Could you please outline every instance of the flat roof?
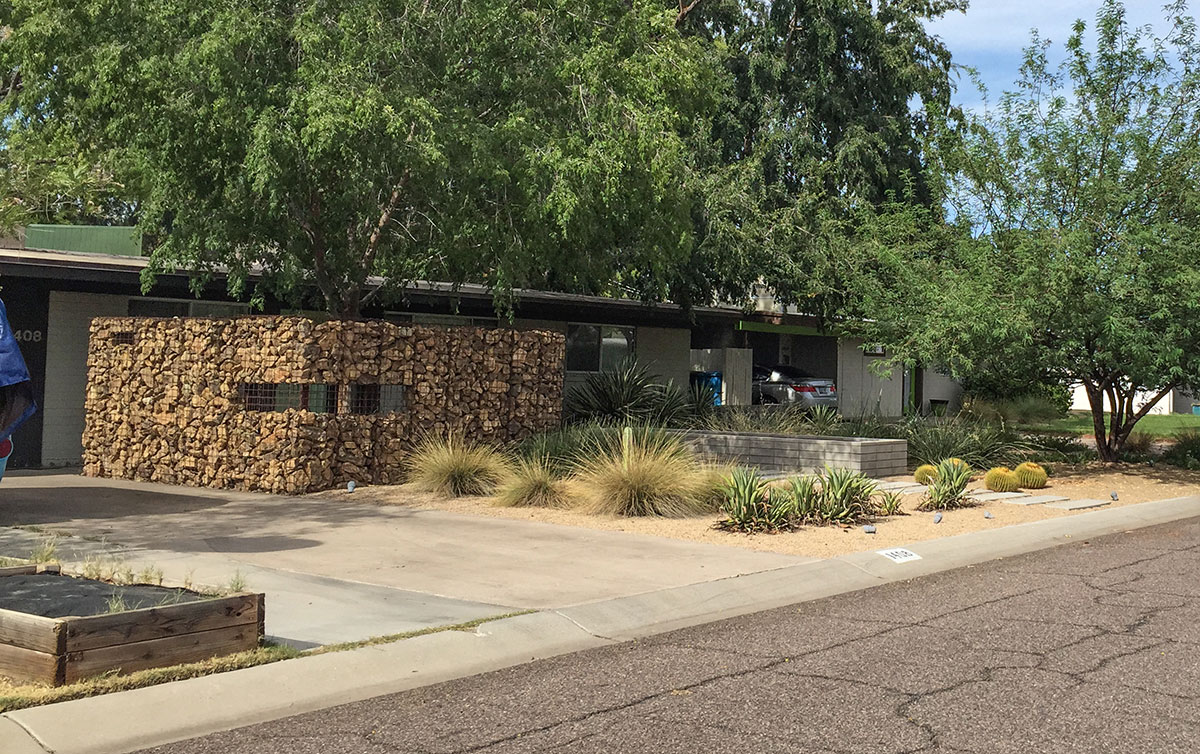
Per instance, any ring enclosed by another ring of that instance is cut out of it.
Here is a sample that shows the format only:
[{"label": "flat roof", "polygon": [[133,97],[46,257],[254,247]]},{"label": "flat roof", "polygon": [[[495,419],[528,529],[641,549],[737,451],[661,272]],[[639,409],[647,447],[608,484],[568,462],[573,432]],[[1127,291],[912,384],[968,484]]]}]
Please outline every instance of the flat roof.
[{"label": "flat roof", "polygon": [[[149,264],[149,258],[86,252],[72,252],[27,248],[0,248],[0,263],[43,269],[60,279],[73,279],[78,272],[81,279],[91,278],[88,274],[97,272],[139,275]],[[523,301],[552,304],[576,304],[614,308],[630,311],[637,309],[657,311],[663,313],[684,313],[684,307],[668,302],[647,302],[634,299],[545,291],[533,289],[515,289],[514,293],[519,303]],[[455,284],[433,281],[414,281],[403,288],[402,293],[406,295],[424,293],[450,298],[491,299],[493,294],[487,286],[471,283]],[[728,306],[704,306],[691,308],[694,312],[712,317],[739,318],[748,315],[744,309]],[[383,278],[371,278],[367,284],[378,286],[383,284]]]}]

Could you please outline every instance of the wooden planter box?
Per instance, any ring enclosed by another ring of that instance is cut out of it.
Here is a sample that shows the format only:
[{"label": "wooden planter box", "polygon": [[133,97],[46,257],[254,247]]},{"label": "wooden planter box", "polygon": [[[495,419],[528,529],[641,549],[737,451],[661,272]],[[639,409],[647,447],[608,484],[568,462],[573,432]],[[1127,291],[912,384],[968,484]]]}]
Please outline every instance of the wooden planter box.
[{"label": "wooden planter box", "polygon": [[[263,635],[264,594],[241,593],[228,596],[93,616],[50,618],[0,608],[0,674],[13,679],[60,685],[109,672],[125,674],[144,669],[193,662],[255,648]],[[55,572],[57,568],[30,566],[0,568],[0,577]]]}]

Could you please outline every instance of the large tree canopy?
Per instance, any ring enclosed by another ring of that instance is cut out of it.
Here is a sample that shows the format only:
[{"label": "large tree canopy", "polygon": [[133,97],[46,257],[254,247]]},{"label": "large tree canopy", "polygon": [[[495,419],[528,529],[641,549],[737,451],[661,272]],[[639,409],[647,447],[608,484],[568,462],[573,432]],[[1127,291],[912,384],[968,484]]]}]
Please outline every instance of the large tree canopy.
[{"label": "large tree canopy", "polygon": [[[947,180],[946,202],[954,227],[943,226],[938,216],[901,203],[864,223],[868,257],[883,261],[889,273],[863,287],[865,305],[878,317],[864,328],[896,347],[896,356],[946,364],[955,374],[1016,369],[1061,384],[1082,384],[1089,396],[1100,457],[1116,460],[1136,422],[1172,388],[1200,389],[1200,113],[1200,45],[1182,3],[1169,8],[1173,29],[1164,39],[1127,25],[1122,4],[1108,0],[1098,12],[1092,53],[1084,22],[1077,22],[1059,69],[1048,64],[1048,45],[1034,36],[1016,90],[1003,96],[996,109],[978,118],[962,140],[944,139],[936,168]],[[1150,401],[1139,406],[1138,394],[1149,394]]]},{"label": "large tree canopy", "polygon": [[675,29],[675,14],[648,0],[471,0],[240,0],[208,4],[189,0],[8,0],[3,23],[11,28],[0,48],[0,69],[17,81],[5,99],[5,141],[75,144],[92,159],[120,164],[137,197],[143,230],[164,240],[154,254],[156,269],[227,270],[235,290],[256,270],[283,292],[314,282],[330,312],[353,316],[375,291],[368,276],[384,277],[383,295],[414,279],[485,282],[502,294],[523,283],[661,297],[669,271],[690,254],[689,144],[722,85],[696,40],[682,38]]},{"label": "large tree canopy", "polygon": [[781,300],[829,320],[854,305],[852,271],[844,248],[852,230],[846,224],[863,206],[875,206],[897,191],[922,204],[937,201],[924,182],[925,145],[930,121],[939,122],[951,112],[950,52],[927,28],[927,22],[966,6],[965,0],[894,0],[882,3],[842,0],[704,0],[679,4],[678,22],[683,33],[711,42],[716,65],[725,68],[735,83],[713,118],[713,142],[701,174],[715,187],[697,192],[697,249],[679,286],[678,297],[724,295],[734,299],[756,283],[766,284]]}]

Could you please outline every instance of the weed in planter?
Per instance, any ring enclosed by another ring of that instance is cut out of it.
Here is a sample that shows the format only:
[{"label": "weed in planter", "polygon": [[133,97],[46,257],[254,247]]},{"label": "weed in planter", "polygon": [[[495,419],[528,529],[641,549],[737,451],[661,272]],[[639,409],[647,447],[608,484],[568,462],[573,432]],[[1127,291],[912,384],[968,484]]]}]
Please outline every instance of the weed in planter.
[{"label": "weed in planter", "polygon": [[937,477],[929,487],[925,498],[918,507],[921,510],[943,510],[964,507],[970,504],[966,491],[972,475],[972,468],[958,459],[947,459],[936,465]]},{"label": "weed in planter", "polygon": [[806,434],[822,436],[837,434],[841,424],[842,420],[836,409],[828,406],[818,406],[809,410],[805,416],[803,428]]},{"label": "weed in planter", "polygon": [[142,568],[137,574],[135,578],[135,583],[146,584],[151,584],[161,586],[163,582],[164,576],[162,569],[152,565],[149,565]]},{"label": "weed in planter", "polygon": [[112,595],[106,600],[105,607],[106,614],[111,614],[125,612],[130,609],[121,593],[114,591]]},{"label": "weed in planter", "polygon": [[247,580],[240,570],[236,570],[233,576],[228,583],[227,590],[230,593],[236,593],[245,592],[247,588]]},{"label": "weed in planter", "polygon": [[35,549],[30,554],[28,560],[33,563],[42,564],[58,562],[57,551],[57,537],[52,535],[43,539]]}]

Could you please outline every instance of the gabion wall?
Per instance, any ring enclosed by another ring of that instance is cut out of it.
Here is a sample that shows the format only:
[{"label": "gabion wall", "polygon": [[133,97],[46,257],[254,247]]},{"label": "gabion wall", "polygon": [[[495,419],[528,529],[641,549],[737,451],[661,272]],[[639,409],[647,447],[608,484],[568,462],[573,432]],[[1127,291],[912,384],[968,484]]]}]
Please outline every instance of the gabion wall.
[{"label": "gabion wall", "polygon": [[404,326],[381,321],[335,321],[320,323],[301,317],[256,316],[233,319],[185,319],[97,318],[91,326],[84,457],[84,475],[280,493],[300,493],[340,486],[347,482],[384,484],[402,481],[404,455],[421,433],[456,433],[478,441],[504,442],[559,425],[562,407],[564,339],[560,333],[476,328]]}]

